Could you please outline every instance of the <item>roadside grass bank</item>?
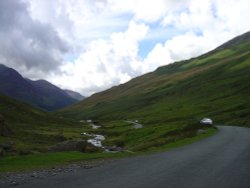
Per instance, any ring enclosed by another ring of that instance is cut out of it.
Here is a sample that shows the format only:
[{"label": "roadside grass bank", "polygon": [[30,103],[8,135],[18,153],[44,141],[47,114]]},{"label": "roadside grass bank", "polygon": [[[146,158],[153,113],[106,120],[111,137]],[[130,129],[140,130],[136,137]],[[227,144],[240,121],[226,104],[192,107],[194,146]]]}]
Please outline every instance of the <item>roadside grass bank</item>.
[{"label": "roadside grass bank", "polygon": [[197,134],[197,136],[193,137],[186,138],[167,144],[160,146],[154,147],[137,152],[131,152],[109,153],[92,153],[70,152],[44,153],[22,156],[7,156],[0,159],[0,173],[15,172],[27,171],[36,170],[47,169],[53,167],[58,167],[80,162],[94,162],[99,160],[112,159],[116,159],[120,158],[136,156],[149,154],[157,152],[160,152],[187,145],[211,136],[217,132],[217,128],[209,128],[203,133]]},{"label": "roadside grass bank", "polygon": [[153,147],[148,150],[146,150],[142,153],[147,154],[158,152],[165,151],[180,147],[197,142],[201,140],[209,137],[212,136],[217,133],[218,129],[216,127],[206,128],[206,132],[198,134],[197,136],[193,137],[189,137],[179,140],[178,141],[167,144],[157,147]]}]

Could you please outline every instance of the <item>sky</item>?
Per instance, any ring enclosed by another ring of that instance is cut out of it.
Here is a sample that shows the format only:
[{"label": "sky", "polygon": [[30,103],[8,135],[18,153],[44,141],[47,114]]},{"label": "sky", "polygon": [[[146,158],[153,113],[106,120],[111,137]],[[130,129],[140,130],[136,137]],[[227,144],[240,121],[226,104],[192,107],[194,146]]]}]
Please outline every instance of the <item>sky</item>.
[{"label": "sky", "polygon": [[115,0],[0,0],[0,63],[15,69],[25,77],[35,80],[44,79],[64,89],[69,89],[79,92],[84,96],[88,96],[126,82],[135,77],[154,71],[157,67],[198,56],[211,50],[232,38],[250,30],[250,0],[244,0]]}]

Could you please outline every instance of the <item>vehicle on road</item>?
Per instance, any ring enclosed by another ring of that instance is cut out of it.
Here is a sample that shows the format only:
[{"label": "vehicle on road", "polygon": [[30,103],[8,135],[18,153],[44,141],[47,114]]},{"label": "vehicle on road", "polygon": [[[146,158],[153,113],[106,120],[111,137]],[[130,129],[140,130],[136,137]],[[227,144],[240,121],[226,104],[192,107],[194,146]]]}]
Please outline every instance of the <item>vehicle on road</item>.
[{"label": "vehicle on road", "polygon": [[203,118],[200,122],[201,124],[206,125],[211,125],[209,126],[213,125],[213,123],[212,119],[208,118]]}]

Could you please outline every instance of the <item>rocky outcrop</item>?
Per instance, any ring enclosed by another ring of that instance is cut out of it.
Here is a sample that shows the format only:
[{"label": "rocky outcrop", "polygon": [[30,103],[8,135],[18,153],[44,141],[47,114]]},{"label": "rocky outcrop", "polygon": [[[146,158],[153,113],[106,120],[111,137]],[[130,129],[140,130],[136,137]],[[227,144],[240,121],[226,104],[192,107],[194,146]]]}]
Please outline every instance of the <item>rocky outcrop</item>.
[{"label": "rocky outcrop", "polygon": [[83,140],[69,140],[62,142],[57,144],[57,145],[50,147],[48,150],[52,152],[69,151],[77,151],[84,152],[87,146],[87,142]]},{"label": "rocky outcrop", "polygon": [[8,127],[3,116],[0,114],[0,136],[9,136],[13,134],[12,130]]}]

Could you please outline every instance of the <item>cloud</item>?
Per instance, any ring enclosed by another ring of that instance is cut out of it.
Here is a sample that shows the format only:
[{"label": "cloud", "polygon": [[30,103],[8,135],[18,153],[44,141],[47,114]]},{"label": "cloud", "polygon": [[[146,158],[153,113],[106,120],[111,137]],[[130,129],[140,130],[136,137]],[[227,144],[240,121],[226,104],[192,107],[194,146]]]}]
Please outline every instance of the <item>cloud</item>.
[{"label": "cloud", "polygon": [[[62,82],[67,87],[75,90],[79,90],[86,95],[89,95],[101,90],[106,89],[114,85],[120,84],[125,82],[132,78],[141,74],[142,72],[141,68],[142,66],[137,56],[139,43],[146,35],[148,30],[147,26],[143,24],[138,24],[132,20],[129,25],[127,30],[124,32],[113,33],[109,39],[105,40],[101,39],[97,40],[91,42],[86,50],[72,63],[65,63],[61,68],[65,75],[53,76],[52,81],[60,86]],[[67,85],[64,83],[68,83]]]},{"label": "cloud", "polygon": [[197,32],[201,34],[210,33],[216,37],[217,35],[222,38],[224,34],[228,35],[218,42],[227,40],[227,39],[243,33],[250,29],[250,23],[243,19],[250,16],[249,10],[250,4],[248,0],[241,0],[237,2],[233,0],[206,0],[202,1],[196,0],[190,0],[185,9],[181,11],[174,12],[165,16],[162,22],[163,26],[171,26],[184,31],[190,31]]},{"label": "cloud", "polygon": [[163,44],[158,43],[152,50],[145,59],[145,64],[149,65],[149,70],[153,70],[159,66],[165,65],[178,61],[191,58],[210,50],[214,49],[214,41],[209,38],[210,37],[204,36],[198,36],[191,32],[189,32],[182,35],[177,36],[173,38],[170,40],[168,40]]},{"label": "cloud", "polygon": [[69,51],[69,46],[60,37],[50,24],[40,22],[32,19],[29,14],[28,8],[29,4],[22,1],[9,0],[7,1],[0,1],[0,25],[1,23],[0,32],[0,52],[0,62],[13,67],[17,69],[22,72],[25,72],[30,69],[35,70],[39,70],[43,72],[47,72],[54,71],[59,67],[62,60],[62,55]]},{"label": "cloud", "polygon": [[142,0],[135,0],[137,1],[131,0],[122,1],[113,0],[109,0],[107,1],[109,5],[114,12],[125,13],[129,13],[133,15],[133,19],[138,21],[138,20],[147,22],[148,23],[156,22],[160,20],[165,16],[168,14],[180,9],[186,5],[188,1],[186,0],[179,1],[167,0],[146,0],[148,1]]},{"label": "cloud", "polygon": [[165,43],[157,43],[145,60],[146,64],[157,65],[166,65],[173,62],[186,59],[200,55],[209,51],[232,38],[245,32],[250,30],[250,22],[241,21],[243,17],[249,17],[250,3],[245,0],[240,1],[240,3],[231,0],[227,1],[221,0],[216,1],[210,0],[198,1],[200,0],[191,0],[187,5],[186,9],[180,12],[179,11],[168,14],[164,17],[161,24],[166,27],[170,26],[183,31],[184,33],[173,37],[165,41]]},{"label": "cloud", "polygon": [[184,0],[180,1],[168,0],[129,0],[123,1],[109,0],[21,0],[0,1],[0,62],[15,68],[27,77],[34,79],[43,78],[62,87],[79,91],[86,96],[124,82],[132,78],[151,71],[160,66],[197,56],[208,51],[225,42],[231,38],[250,30],[250,23],[247,19],[250,15],[250,0],[202,0]]}]

